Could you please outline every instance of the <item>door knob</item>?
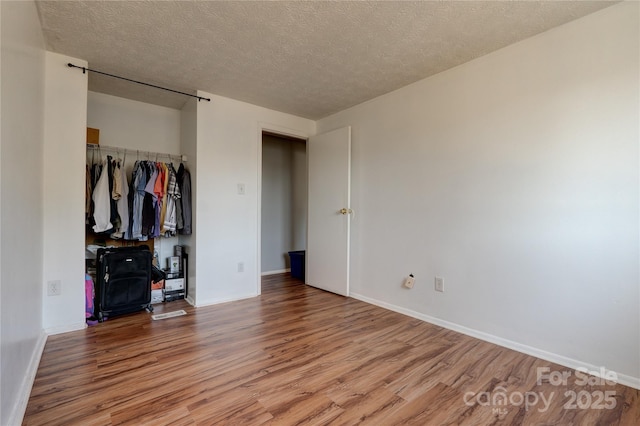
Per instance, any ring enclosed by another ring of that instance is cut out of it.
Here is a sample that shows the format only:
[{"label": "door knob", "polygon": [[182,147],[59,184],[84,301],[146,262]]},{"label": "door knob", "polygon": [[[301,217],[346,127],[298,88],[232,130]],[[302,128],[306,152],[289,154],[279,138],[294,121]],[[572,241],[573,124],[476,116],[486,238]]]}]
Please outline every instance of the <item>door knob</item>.
[{"label": "door knob", "polygon": [[353,212],[352,211],[351,209],[343,208],[338,212],[341,213],[343,215],[349,214]]}]

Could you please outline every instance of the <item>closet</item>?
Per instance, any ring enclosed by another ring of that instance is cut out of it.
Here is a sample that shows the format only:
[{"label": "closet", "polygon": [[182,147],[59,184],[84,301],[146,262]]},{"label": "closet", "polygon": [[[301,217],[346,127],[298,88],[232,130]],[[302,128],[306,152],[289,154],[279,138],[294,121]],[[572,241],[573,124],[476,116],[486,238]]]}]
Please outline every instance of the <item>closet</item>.
[{"label": "closet", "polygon": [[87,259],[87,265],[98,246],[116,246],[147,245],[154,255],[154,260],[160,269],[169,269],[169,261],[178,251],[182,254],[192,232],[191,223],[191,180],[188,159],[181,154],[181,118],[179,110],[158,106],[89,91],[87,111],[87,127],[99,129],[99,144],[87,143],[86,195],[85,212]]}]

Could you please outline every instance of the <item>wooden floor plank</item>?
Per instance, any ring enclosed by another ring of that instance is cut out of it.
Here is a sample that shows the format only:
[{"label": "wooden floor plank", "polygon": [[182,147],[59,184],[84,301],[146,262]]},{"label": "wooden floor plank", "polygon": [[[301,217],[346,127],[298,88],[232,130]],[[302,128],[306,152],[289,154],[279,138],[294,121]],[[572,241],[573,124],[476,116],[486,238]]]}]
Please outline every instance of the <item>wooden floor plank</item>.
[{"label": "wooden floor plank", "polygon": [[[619,385],[578,385],[573,375],[565,385],[556,386],[545,379],[538,384],[537,368],[560,372],[572,370],[353,299],[346,298],[309,287],[285,274],[264,277],[261,297],[195,309],[182,300],[157,306],[157,313],[185,309],[187,315],[154,322],[145,312],[114,318],[85,330],[50,337],[47,341],[28,404],[23,425],[299,425],[400,425],[407,424],[430,425],[640,425],[640,391]],[[592,396],[608,390],[616,401],[613,408],[567,408],[567,391]],[[517,396],[549,398],[549,406],[520,404]],[[500,394],[513,399],[501,405]]]}]

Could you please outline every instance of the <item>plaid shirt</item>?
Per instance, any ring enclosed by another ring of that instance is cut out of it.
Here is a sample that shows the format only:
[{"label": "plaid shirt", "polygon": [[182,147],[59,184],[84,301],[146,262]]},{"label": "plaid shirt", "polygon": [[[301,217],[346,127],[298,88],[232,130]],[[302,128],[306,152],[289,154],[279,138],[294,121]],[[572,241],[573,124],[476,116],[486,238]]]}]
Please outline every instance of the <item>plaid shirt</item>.
[{"label": "plaid shirt", "polygon": [[167,189],[167,195],[171,196],[175,199],[181,198],[180,188],[177,183],[176,173],[173,167],[171,166],[168,168],[169,172],[169,179]]}]

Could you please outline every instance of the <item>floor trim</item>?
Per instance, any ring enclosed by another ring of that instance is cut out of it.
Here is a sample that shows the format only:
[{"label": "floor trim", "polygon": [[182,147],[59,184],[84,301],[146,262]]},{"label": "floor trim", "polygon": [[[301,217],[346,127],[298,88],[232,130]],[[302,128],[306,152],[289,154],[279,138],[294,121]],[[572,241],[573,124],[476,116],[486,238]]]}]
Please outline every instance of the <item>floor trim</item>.
[{"label": "floor trim", "polygon": [[[600,377],[599,371],[601,367],[553,353],[506,339],[487,333],[437,318],[398,306],[381,301],[356,293],[350,293],[350,297],[396,312],[451,330],[485,341],[532,356],[567,367],[573,369],[585,369],[594,375]],[[618,378],[617,382],[623,385],[640,390],[640,378],[634,377],[626,374],[616,373]]]},{"label": "floor trim", "polygon": [[33,385],[46,342],[48,337],[47,333],[43,330],[38,338],[24,377],[17,394],[17,398],[13,408],[9,415],[7,424],[12,425],[18,425],[22,424]]},{"label": "floor trim", "polygon": [[286,269],[276,270],[270,271],[266,271],[261,273],[261,276],[266,276],[278,274],[283,273],[287,273],[291,271],[290,267]]},{"label": "floor trim", "polygon": [[201,301],[197,301],[195,305],[196,308],[201,307],[215,305],[219,304],[247,299],[256,297],[258,296],[257,292],[252,294],[229,298],[212,299]]},{"label": "floor trim", "polygon": [[79,323],[62,326],[53,327],[45,329],[44,332],[48,335],[53,335],[76,331],[85,329],[87,326],[86,322],[81,322],[83,323]]}]

